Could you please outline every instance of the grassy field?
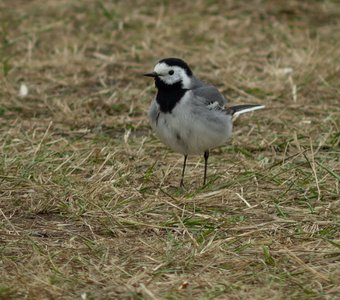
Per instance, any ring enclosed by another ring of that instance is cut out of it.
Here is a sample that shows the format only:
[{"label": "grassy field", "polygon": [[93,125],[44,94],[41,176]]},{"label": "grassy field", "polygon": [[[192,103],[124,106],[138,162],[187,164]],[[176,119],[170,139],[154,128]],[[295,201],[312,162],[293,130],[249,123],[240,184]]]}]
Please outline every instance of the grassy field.
[{"label": "grassy field", "polygon": [[[340,94],[340,6],[338,1],[263,1],[187,1],[1,0],[0,8],[0,299],[335,299],[339,294],[339,190],[340,168],[339,158]],[[208,184],[202,188],[203,157],[189,156],[185,190],[178,188],[183,158],[166,147],[152,134],[147,118],[147,110],[155,91],[154,84],[140,74],[150,71],[158,60],[170,56],[181,57],[189,63],[197,76],[218,86],[232,104],[251,103],[266,104],[265,110],[240,117],[235,122],[234,139],[228,144],[212,151],[208,171]],[[18,93],[22,85],[27,85],[28,95]]]}]

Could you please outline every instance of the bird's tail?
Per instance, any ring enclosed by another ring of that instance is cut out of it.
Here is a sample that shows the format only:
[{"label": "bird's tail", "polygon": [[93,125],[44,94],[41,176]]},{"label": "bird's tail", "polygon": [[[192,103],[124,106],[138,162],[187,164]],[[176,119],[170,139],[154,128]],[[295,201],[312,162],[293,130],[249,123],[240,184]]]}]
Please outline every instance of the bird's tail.
[{"label": "bird's tail", "polygon": [[241,114],[265,108],[265,106],[264,105],[252,104],[248,104],[244,105],[239,105],[231,107],[227,109],[228,113],[235,117],[239,116]]}]

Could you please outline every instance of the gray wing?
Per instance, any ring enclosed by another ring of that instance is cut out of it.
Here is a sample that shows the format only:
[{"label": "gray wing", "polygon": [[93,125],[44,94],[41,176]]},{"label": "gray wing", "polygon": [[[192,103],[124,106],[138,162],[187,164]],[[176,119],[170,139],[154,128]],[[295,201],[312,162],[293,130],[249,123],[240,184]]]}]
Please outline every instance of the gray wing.
[{"label": "gray wing", "polygon": [[217,102],[219,106],[223,107],[226,103],[227,101],[223,95],[219,92],[217,88],[211,85],[209,85],[197,79],[196,78],[194,86],[192,87],[192,91],[194,95],[194,96],[199,97],[204,99],[204,104],[209,105],[215,102]]}]

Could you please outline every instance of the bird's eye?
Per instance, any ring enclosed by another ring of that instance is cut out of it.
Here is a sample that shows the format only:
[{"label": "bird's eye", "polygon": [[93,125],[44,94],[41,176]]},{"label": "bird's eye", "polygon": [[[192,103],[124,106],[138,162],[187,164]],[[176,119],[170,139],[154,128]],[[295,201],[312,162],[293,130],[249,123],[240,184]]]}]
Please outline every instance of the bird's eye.
[{"label": "bird's eye", "polygon": [[174,74],[174,70],[170,70],[168,73],[169,75],[173,75]]}]

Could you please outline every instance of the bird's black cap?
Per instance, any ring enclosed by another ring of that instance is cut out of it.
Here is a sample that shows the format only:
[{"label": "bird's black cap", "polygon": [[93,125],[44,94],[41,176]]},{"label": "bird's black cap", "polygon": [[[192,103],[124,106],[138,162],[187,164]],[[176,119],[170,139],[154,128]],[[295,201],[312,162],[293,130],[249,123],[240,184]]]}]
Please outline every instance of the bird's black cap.
[{"label": "bird's black cap", "polygon": [[183,68],[186,72],[188,76],[192,76],[193,73],[192,72],[190,68],[187,63],[182,60],[183,59],[175,58],[166,58],[161,60],[160,59],[159,63],[165,63],[169,66],[177,66]]}]

